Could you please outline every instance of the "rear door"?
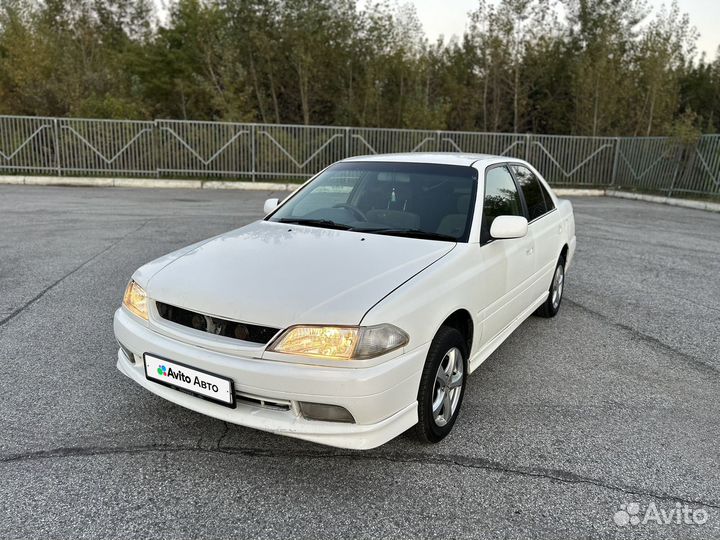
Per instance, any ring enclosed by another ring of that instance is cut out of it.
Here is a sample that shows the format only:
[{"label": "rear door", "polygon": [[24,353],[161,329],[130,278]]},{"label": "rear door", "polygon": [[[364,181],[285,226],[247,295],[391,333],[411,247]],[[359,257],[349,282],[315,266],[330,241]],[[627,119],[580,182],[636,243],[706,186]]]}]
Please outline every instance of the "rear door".
[{"label": "rear door", "polygon": [[507,164],[500,164],[486,168],[483,208],[481,220],[480,253],[482,268],[479,286],[481,307],[480,318],[483,322],[483,334],[486,342],[494,337],[516,318],[532,302],[531,293],[528,289],[536,269],[533,237],[529,233],[526,237],[513,239],[492,239],[489,233],[493,220],[500,215],[511,215],[526,216],[520,192]]},{"label": "rear door", "polygon": [[550,284],[559,253],[559,244],[561,239],[562,229],[558,216],[558,212],[549,194],[537,177],[527,166],[517,163],[511,163],[510,168],[520,188],[527,209],[528,227],[528,235],[533,237],[535,248],[535,266],[533,283],[534,299],[538,298],[545,291],[549,289]]}]

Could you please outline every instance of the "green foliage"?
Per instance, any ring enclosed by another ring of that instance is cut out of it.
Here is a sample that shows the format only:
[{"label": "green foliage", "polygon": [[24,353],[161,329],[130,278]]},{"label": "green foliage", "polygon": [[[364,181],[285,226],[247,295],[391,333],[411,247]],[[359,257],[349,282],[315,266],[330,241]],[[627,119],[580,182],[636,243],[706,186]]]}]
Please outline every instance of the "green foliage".
[{"label": "green foliage", "polygon": [[686,110],[672,123],[669,134],[675,143],[683,147],[691,147],[696,145],[699,141],[702,133],[698,126],[698,115],[691,110]]},{"label": "green foliage", "polygon": [[696,59],[694,48],[698,36],[675,3],[651,16],[643,0],[481,0],[468,18],[468,29],[462,37],[428,44],[412,4],[381,0],[369,4],[355,0],[168,0],[168,14],[159,20],[152,0],[4,0],[0,5],[0,114],[129,118],[169,118],[512,132],[561,133],[584,135],[656,135],[689,133],[689,129],[717,132],[720,125],[720,60]]}]

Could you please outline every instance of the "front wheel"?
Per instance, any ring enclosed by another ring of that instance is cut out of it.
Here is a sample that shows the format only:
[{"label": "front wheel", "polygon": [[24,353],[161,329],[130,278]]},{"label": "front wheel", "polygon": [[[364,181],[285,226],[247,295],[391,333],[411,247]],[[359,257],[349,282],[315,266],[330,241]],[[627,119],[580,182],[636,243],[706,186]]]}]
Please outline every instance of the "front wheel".
[{"label": "front wheel", "polygon": [[558,313],[562,299],[562,296],[564,288],[564,280],[565,262],[564,257],[560,257],[557,264],[550,287],[548,297],[544,304],[536,311],[536,314],[542,317],[549,318],[553,317]]},{"label": "front wheel", "polygon": [[418,412],[419,420],[417,432],[422,441],[433,443],[438,442],[450,433],[458,415],[463,398],[467,371],[467,346],[461,334],[455,328],[441,327],[431,344],[423,372],[418,395]]}]

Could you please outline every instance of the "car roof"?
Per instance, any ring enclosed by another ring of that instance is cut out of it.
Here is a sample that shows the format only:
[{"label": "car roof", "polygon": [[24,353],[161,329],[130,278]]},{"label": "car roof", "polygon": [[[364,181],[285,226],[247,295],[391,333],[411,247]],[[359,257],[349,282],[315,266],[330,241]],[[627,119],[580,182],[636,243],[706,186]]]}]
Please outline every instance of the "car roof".
[{"label": "car roof", "polygon": [[477,154],[454,152],[440,152],[428,153],[415,152],[411,153],[378,154],[346,158],[341,162],[394,162],[417,163],[426,163],[452,165],[466,166],[470,166],[479,161],[505,160],[512,159],[505,156],[501,156],[486,154]]}]

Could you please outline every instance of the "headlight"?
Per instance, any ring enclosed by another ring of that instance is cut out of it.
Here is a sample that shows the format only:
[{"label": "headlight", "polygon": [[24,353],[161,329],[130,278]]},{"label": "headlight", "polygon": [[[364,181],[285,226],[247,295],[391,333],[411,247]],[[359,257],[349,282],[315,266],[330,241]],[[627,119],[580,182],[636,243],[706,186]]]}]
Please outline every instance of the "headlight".
[{"label": "headlight", "polygon": [[148,320],[147,303],[147,296],[143,288],[133,281],[130,281],[126,289],[123,300],[123,305],[131,312],[144,320]]},{"label": "headlight", "polygon": [[268,350],[280,353],[339,360],[364,359],[376,357],[408,344],[409,338],[407,334],[395,326],[386,324],[368,327],[316,326],[297,326],[291,327],[281,334],[271,345]]}]

